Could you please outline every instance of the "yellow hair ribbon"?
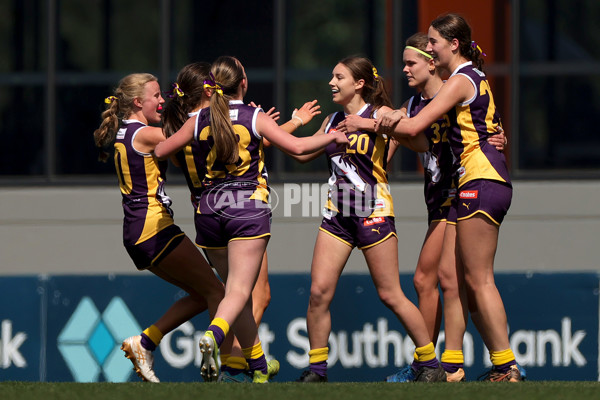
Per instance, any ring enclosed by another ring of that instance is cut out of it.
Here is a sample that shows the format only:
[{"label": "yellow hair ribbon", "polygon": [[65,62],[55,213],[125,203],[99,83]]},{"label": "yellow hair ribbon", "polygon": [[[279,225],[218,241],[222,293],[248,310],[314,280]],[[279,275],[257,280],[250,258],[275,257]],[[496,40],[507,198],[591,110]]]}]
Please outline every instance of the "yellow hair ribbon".
[{"label": "yellow hair ribbon", "polygon": [[410,49],[415,51],[426,57],[428,59],[432,59],[433,57],[432,55],[415,47],[411,46],[406,46],[405,49]]},{"label": "yellow hair ribbon", "polygon": [[480,46],[474,41],[471,41],[471,46],[473,49],[477,49],[483,56],[487,56],[482,50]]},{"label": "yellow hair ribbon", "polygon": [[221,85],[220,85],[217,83],[214,84],[216,85],[211,85],[207,83],[205,83],[203,87],[206,88],[214,89],[215,91],[216,92],[222,96],[223,96],[223,91]]},{"label": "yellow hair ribbon", "polygon": [[104,102],[107,104],[111,104],[112,102],[117,100],[117,97],[113,96],[109,96],[105,98]]},{"label": "yellow hair ribbon", "polygon": [[174,83],[173,86],[173,94],[178,96],[179,97],[183,97],[184,95],[184,93],[180,88],[178,84],[179,83]]},{"label": "yellow hair ribbon", "polygon": [[379,79],[379,76],[376,68],[374,66],[373,68],[373,73],[374,77],[376,80]]}]

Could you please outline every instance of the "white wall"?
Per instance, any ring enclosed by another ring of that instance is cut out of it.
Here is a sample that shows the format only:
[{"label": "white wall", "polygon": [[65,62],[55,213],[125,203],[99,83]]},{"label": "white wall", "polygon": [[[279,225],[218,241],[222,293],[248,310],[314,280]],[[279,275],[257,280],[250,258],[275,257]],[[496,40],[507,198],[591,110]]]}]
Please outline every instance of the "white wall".
[{"label": "white wall", "polygon": [[[59,274],[102,274],[106,273],[133,274],[138,273],[122,245],[122,212],[118,187],[21,188],[0,188],[0,275]],[[496,271],[600,271],[600,209],[596,201],[600,198],[600,181],[537,182],[515,182],[512,206],[501,228],[496,263]],[[279,196],[280,203],[273,212],[272,237],[268,248],[270,272],[309,272],[315,236],[320,222],[320,217],[302,217],[300,205],[288,206],[291,216],[285,216],[285,200],[289,200],[292,193],[289,186],[276,185],[272,188]],[[413,272],[426,229],[426,217],[421,184],[395,184],[391,187],[395,203],[401,272]],[[187,188],[183,186],[172,186],[166,189],[174,201],[175,220],[193,240],[195,235],[192,221],[193,211],[189,203]],[[367,272],[361,253],[355,250],[346,268],[350,272]]]}]

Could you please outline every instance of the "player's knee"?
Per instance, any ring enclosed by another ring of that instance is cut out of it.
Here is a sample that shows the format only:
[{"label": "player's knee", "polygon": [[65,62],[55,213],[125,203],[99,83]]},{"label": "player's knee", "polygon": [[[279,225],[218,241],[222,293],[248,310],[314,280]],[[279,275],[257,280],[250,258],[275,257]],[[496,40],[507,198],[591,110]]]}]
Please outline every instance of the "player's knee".
[{"label": "player's knee", "polygon": [[378,290],[378,294],[381,301],[386,307],[393,310],[397,308],[401,304],[403,300],[403,296],[401,296],[393,291],[389,290]]}]

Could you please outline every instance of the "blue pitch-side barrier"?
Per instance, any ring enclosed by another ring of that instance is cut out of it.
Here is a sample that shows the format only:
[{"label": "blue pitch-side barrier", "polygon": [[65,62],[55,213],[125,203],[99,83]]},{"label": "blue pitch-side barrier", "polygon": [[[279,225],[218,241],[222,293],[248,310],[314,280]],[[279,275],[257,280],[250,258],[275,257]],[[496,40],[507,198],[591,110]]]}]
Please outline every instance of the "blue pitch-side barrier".
[{"label": "blue pitch-side barrier", "polygon": [[[124,275],[118,276],[0,277],[0,380],[55,381],[76,381],[80,382],[111,381],[117,382],[138,380],[119,348],[123,339],[138,333],[159,317],[172,302],[185,294],[158,278],[146,275]],[[511,344],[519,362],[526,368],[528,380],[599,380],[599,276],[593,273],[537,274],[497,274],[497,283],[507,309]],[[390,311],[382,305],[368,275],[343,275],[340,281],[332,308],[333,330],[330,340],[329,381],[380,381],[411,360],[414,347],[401,325]],[[287,275],[270,275],[272,301],[264,317],[260,332],[265,354],[282,362],[278,381],[294,381],[308,364],[308,344],[305,317],[310,287],[309,274]],[[199,381],[199,352],[197,343],[209,321],[205,314],[196,317],[165,337],[155,353],[155,370],[161,381]],[[472,380],[489,368],[488,354],[476,330],[470,324],[464,343],[465,364],[468,380]],[[408,296],[415,301],[411,275],[403,274],[400,279]],[[437,347],[443,350],[443,331]]]}]

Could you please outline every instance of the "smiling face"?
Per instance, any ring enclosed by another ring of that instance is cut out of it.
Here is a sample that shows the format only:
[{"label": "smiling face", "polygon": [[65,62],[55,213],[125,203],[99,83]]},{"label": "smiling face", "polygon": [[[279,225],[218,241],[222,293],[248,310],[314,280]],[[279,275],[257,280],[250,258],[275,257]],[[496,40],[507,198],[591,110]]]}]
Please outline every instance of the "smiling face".
[{"label": "smiling face", "polygon": [[138,100],[141,105],[142,113],[149,123],[153,123],[156,124],[161,122],[161,116],[162,106],[165,102],[161,93],[160,87],[157,81],[150,81],[145,84],[142,98],[138,99]]},{"label": "smiling face", "polygon": [[332,92],[332,99],[336,104],[345,105],[349,103],[360,90],[364,84],[363,80],[355,81],[350,71],[343,63],[338,63],[332,71],[332,79],[328,82]]},{"label": "smiling face", "polygon": [[458,43],[450,42],[441,36],[441,34],[434,28],[430,25],[428,32],[428,41],[427,52],[433,55],[436,67],[448,68],[447,67],[451,61],[453,54],[453,50],[457,49]]},{"label": "smiling face", "polygon": [[416,88],[422,88],[432,76],[435,69],[432,59],[426,59],[423,55],[412,49],[408,48],[404,50],[403,57],[404,66],[403,71],[407,78],[409,87]]}]

